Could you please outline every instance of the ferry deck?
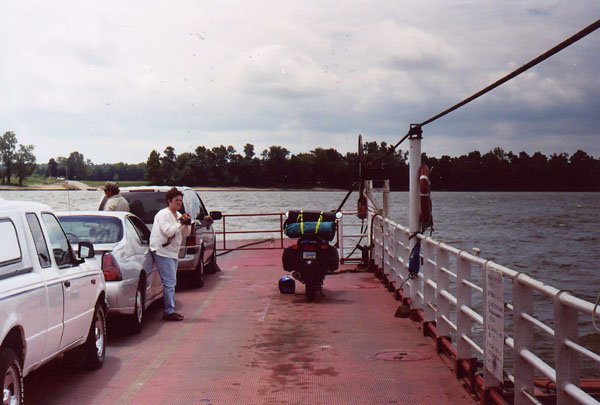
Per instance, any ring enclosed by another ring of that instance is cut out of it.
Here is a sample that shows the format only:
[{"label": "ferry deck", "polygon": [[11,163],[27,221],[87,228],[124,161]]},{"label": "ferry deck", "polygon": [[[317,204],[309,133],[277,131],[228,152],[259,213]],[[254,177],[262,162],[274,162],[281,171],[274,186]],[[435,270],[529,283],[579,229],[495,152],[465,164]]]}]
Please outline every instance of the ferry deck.
[{"label": "ferry deck", "polygon": [[90,373],[66,367],[62,361],[57,361],[29,375],[26,380],[26,399],[27,403],[64,404],[377,404],[466,404],[476,402],[453,373],[451,362],[437,352],[432,339],[424,337],[419,325],[407,318],[394,317],[399,303],[372,272],[358,271],[355,265],[342,265],[339,271],[325,278],[323,297],[309,303],[305,300],[303,284],[296,283],[296,295],[281,295],[276,282],[284,273],[281,263],[281,249],[233,251],[219,258],[220,272],[207,276],[205,286],[199,290],[188,286],[185,279],[180,281],[176,295],[177,310],[186,316],[184,322],[163,322],[160,304],[148,309],[143,330],[139,335],[131,335],[115,320],[109,322],[107,356],[103,368]]}]

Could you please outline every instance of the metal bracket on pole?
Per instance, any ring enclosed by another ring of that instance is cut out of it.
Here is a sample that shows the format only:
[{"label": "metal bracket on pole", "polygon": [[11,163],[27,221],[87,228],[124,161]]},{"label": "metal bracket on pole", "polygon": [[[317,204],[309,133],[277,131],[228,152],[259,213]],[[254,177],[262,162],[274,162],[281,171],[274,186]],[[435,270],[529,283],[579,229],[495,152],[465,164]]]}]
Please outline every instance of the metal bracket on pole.
[{"label": "metal bracket on pole", "polygon": [[421,124],[410,124],[410,128],[408,134],[409,139],[422,139],[422,129]]}]

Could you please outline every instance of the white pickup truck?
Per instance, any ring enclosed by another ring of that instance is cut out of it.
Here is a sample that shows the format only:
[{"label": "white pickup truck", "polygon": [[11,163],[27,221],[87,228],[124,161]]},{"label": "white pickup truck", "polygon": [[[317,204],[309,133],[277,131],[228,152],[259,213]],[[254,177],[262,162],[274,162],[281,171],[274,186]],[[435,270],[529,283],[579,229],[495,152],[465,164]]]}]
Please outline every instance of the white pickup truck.
[{"label": "white pickup truck", "polygon": [[105,358],[106,320],[105,282],[100,268],[84,260],[94,256],[93,245],[84,243],[79,245],[76,257],[59,222],[48,206],[39,203],[8,201],[0,198],[0,377],[3,381],[3,404],[22,404],[24,397],[24,375],[66,352],[74,361],[88,368],[100,368]]}]

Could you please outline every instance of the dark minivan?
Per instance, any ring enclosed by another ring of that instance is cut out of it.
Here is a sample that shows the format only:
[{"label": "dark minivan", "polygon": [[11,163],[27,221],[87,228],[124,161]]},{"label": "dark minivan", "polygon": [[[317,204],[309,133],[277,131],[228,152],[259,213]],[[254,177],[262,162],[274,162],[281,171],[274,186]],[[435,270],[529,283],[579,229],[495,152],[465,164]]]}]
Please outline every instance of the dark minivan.
[{"label": "dark minivan", "polygon": [[[197,192],[189,187],[179,186],[175,187],[183,193],[183,204],[182,213],[187,212],[193,220],[192,225],[192,234],[186,238],[179,251],[179,258],[178,271],[191,271],[193,275],[193,283],[200,288],[204,283],[204,272],[211,273],[218,271],[216,256],[216,237],[211,221],[221,219],[222,215],[219,211],[210,212],[211,219],[206,219],[209,214]],[[166,207],[166,194],[173,186],[141,186],[137,187],[120,187],[120,194],[128,201],[131,213],[137,215],[151,230],[153,223],[154,217],[158,211]],[[99,209],[102,210],[106,201],[105,196],[101,201]]]}]

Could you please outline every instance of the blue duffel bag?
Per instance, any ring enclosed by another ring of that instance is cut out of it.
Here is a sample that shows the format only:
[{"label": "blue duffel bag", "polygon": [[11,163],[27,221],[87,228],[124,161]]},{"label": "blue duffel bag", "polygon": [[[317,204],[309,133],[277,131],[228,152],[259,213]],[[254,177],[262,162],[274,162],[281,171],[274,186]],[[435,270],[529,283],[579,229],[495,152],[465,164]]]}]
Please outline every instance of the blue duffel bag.
[{"label": "blue duffel bag", "polygon": [[289,238],[298,238],[305,235],[316,235],[326,240],[331,241],[335,238],[336,225],[335,222],[324,221],[322,222],[304,222],[290,223],[286,224],[284,232]]}]

